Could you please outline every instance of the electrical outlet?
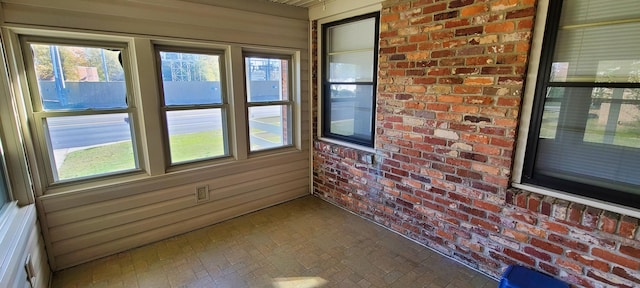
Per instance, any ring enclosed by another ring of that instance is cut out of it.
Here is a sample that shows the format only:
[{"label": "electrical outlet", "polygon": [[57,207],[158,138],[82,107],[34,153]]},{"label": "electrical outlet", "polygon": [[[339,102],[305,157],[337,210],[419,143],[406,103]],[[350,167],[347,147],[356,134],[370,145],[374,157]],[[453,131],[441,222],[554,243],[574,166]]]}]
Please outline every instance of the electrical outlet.
[{"label": "electrical outlet", "polygon": [[195,195],[196,203],[198,203],[205,202],[210,200],[210,193],[207,185],[203,185],[205,186],[197,186],[196,189]]}]

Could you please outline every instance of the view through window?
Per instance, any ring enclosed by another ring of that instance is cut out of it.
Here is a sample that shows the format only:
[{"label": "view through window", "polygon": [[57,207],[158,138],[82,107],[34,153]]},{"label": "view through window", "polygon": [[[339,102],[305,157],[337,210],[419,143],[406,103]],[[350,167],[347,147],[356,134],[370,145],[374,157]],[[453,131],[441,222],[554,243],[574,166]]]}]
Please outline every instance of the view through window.
[{"label": "view through window", "polygon": [[555,25],[547,28],[542,57],[550,61],[541,63],[539,82],[536,93],[534,120],[539,118],[536,129],[531,130],[525,164],[526,169],[525,181],[540,185],[627,205],[640,205],[640,103],[640,38],[628,36],[635,35],[640,28],[640,2],[632,0],[610,2],[590,0],[566,0],[551,3],[550,10]]},{"label": "view through window", "polygon": [[36,131],[44,148],[41,153],[48,155],[51,177],[54,182],[131,171],[138,168],[136,152],[132,139],[133,134],[130,119],[133,110],[128,104],[126,79],[122,63],[122,47],[106,47],[30,42],[29,46],[33,71],[31,75],[31,84],[37,83],[37,93],[33,93],[32,105]]},{"label": "view through window", "polygon": [[250,151],[256,151],[292,145],[292,120],[291,79],[291,64],[290,57],[286,56],[281,57],[275,56],[245,56],[245,71],[247,97]]},{"label": "view through window", "polygon": [[159,53],[163,93],[165,115],[170,154],[172,164],[197,161],[228,155],[226,117],[227,106],[224,101],[221,77],[220,53],[210,53],[191,52],[159,47]]}]

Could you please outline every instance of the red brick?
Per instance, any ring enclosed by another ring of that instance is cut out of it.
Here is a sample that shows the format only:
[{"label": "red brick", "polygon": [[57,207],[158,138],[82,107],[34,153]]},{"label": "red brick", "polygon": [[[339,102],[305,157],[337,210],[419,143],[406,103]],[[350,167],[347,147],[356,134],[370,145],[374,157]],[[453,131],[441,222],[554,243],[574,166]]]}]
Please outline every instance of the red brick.
[{"label": "red brick", "polygon": [[616,232],[617,228],[618,220],[620,216],[619,214],[607,211],[604,211],[601,216],[600,218],[600,222],[598,228],[604,232],[612,234]]},{"label": "red brick", "polygon": [[559,246],[536,238],[532,238],[530,242],[533,246],[537,247],[549,252],[556,254],[561,254],[564,250],[563,248]]},{"label": "red brick", "polygon": [[559,268],[553,265],[548,264],[544,262],[539,262],[538,265],[540,268],[549,274],[556,276],[559,272]]},{"label": "red brick", "polygon": [[629,258],[614,254],[605,250],[598,248],[593,248],[591,253],[592,255],[611,262],[618,264],[631,269],[636,270],[640,269],[640,262],[636,260],[629,259]]},{"label": "red brick", "polygon": [[586,257],[574,251],[567,251],[566,256],[567,257],[575,261],[579,262],[583,264],[597,269],[604,272],[609,272],[609,266],[610,265],[605,262],[595,259],[591,257]]},{"label": "red brick", "polygon": [[460,13],[462,17],[473,16],[479,14],[484,13],[489,10],[488,9],[486,5],[487,4],[482,3],[482,4],[475,5],[466,7],[462,9]]},{"label": "red brick", "polygon": [[556,243],[562,246],[576,250],[584,252],[587,252],[589,247],[586,244],[572,240],[569,239],[555,234],[551,234],[548,236],[548,240],[554,243]]},{"label": "red brick", "polygon": [[527,17],[531,17],[535,15],[535,8],[533,7],[528,7],[528,8],[512,11],[507,12],[506,19],[511,19]]},{"label": "red brick", "polygon": [[573,203],[569,206],[567,222],[568,221],[572,223],[577,224],[581,223],[582,217],[582,212],[585,208],[585,205],[579,204],[577,203]]},{"label": "red brick", "polygon": [[633,273],[629,272],[622,268],[618,267],[614,267],[612,271],[613,273],[614,274],[623,278],[634,282],[638,284],[640,284],[640,274],[636,273],[638,272],[631,274]]},{"label": "red brick", "polygon": [[594,271],[588,270],[586,274],[589,277],[598,281],[606,284],[610,287],[627,288],[632,288],[633,286],[625,284],[621,282],[617,279],[615,279],[609,275],[601,273]]},{"label": "red brick", "polygon": [[426,7],[425,6],[422,10],[422,14],[430,14],[434,12],[446,10],[447,8],[447,4],[445,3],[440,3],[438,4]]},{"label": "red brick", "polygon": [[541,228],[549,230],[557,233],[564,234],[564,235],[568,234],[569,230],[566,226],[554,222],[546,221],[542,221],[541,224]]},{"label": "red brick", "polygon": [[579,265],[573,262],[568,261],[562,258],[558,258],[555,262],[556,264],[557,265],[563,268],[571,270],[579,274],[582,274],[582,266]]},{"label": "red brick", "polygon": [[619,250],[621,253],[636,258],[640,259],[640,246],[635,247],[621,244]]},{"label": "red brick", "polygon": [[511,21],[507,22],[505,22],[499,23],[489,24],[485,26],[485,33],[498,33],[511,32],[515,30],[515,23]]},{"label": "red brick", "polygon": [[535,262],[534,258],[516,251],[506,248],[503,251],[505,255],[506,255],[514,259],[526,264],[530,266],[534,266]]},{"label": "red brick", "polygon": [[591,207],[587,207],[583,214],[581,224],[586,227],[588,227],[591,229],[595,229],[597,226],[599,220],[599,216],[602,212],[602,210],[600,209],[595,208]]},{"label": "red brick", "polygon": [[627,215],[621,217],[619,229],[617,234],[624,237],[633,239],[633,238],[638,227],[638,219],[628,216],[625,216]]},{"label": "red brick", "polygon": [[398,13],[395,13],[391,14],[385,14],[381,15],[380,20],[383,22],[391,22],[396,21],[400,19],[400,14]]}]

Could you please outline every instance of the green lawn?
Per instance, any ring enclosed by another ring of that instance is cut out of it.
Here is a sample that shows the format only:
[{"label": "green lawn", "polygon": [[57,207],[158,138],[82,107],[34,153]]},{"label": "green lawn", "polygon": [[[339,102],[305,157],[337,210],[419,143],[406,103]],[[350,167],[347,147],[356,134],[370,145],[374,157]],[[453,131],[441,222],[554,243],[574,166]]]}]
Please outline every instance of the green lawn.
[{"label": "green lawn", "polygon": [[331,132],[337,134],[346,136],[350,136],[354,135],[354,119],[347,119],[345,120],[332,121],[331,124]]},{"label": "green lawn", "polygon": [[[68,153],[58,172],[60,180],[70,179],[135,169],[135,159],[131,142],[119,142],[75,151]],[[203,132],[175,135],[170,138],[171,155],[173,163],[183,162],[196,159],[207,158],[224,155],[224,150],[223,139],[221,131],[208,131]]]},{"label": "green lawn", "polygon": [[121,142],[113,144],[105,145],[71,152],[67,155],[62,165],[58,170],[59,178],[61,180],[83,177],[98,174],[102,174],[111,172],[127,170],[135,168],[135,161],[131,142]]}]

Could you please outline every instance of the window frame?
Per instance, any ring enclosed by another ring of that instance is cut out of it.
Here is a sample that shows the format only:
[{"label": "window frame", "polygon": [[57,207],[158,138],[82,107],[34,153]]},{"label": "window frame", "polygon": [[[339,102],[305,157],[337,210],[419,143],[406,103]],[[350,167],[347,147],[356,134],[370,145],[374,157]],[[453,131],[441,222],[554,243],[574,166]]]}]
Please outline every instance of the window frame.
[{"label": "window frame", "polygon": [[[380,32],[380,12],[376,11],[325,23],[319,23],[321,32],[320,51],[320,57],[318,57],[321,69],[319,85],[320,92],[319,93],[320,102],[319,109],[320,120],[318,120],[320,137],[332,140],[343,141],[351,145],[361,146],[368,150],[375,146],[375,142],[376,130],[375,131],[377,88],[377,79]],[[364,20],[374,18],[374,31],[373,64],[373,70],[372,81],[368,82],[333,82],[329,81],[329,70],[327,65],[329,59],[328,50],[328,29],[335,26]],[[353,137],[332,133],[330,132],[331,122],[331,104],[330,85],[367,85],[372,87],[371,112],[371,134],[367,140],[363,140]]]},{"label": "window frame", "polygon": [[[232,144],[230,135],[231,125],[229,120],[232,108],[229,104],[229,94],[227,88],[227,84],[226,53],[224,49],[216,48],[195,47],[173,43],[168,44],[154,44],[155,71],[157,75],[159,102],[162,126],[162,135],[164,142],[163,149],[165,157],[165,167],[169,168],[184,166],[232,157],[231,148]],[[162,60],[160,56],[160,52],[169,52],[198,54],[218,56],[218,61],[220,77],[221,103],[181,105],[167,105],[165,95],[162,73]],[[209,157],[172,163],[171,155],[170,138],[167,119],[167,112],[175,111],[202,110],[205,109],[221,109],[221,114],[223,141],[223,148],[224,154],[219,156]]]},{"label": "window frame", "polygon": [[[139,145],[141,132],[137,124],[138,110],[136,104],[138,103],[134,93],[134,82],[131,69],[132,62],[130,42],[114,37],[81,37],[84,35],[73,35],[73,37],[66,37],[67,35],[46,36],[34,34],[17,34],[17,42],[21,50],[21,54],[16,56],[22,64],[25,71],[26,88],[28,92],[23,99],[28,120],[37,161],[39,165],[43,168],[39,174],[41,183],[46,187],[64,186],[117,178],[144,173],[145,169],[143,160],[144,154],[143,148]],[[100,109],[68,110],[47,111],[43,109],[34,63],[34,58],[31,52],[31,44],[80,46],[94,48],[111,48],[120,50],[126,91],[125,100],[127,104],[127,108]],[[129,124],[134,155],[134,161],[136,168],[132,169],[61,180],[56,180],[57,168],[55,168],[55,159],[53,153],[53,149],[50,145],[51,140],[43,125],[47,118],[56,117],[81,116],[108,114],[127,113],[130,120]]]},{"label": "window frame", "polygon": [[[6,217],[2,216],[6,213],[9,206],[14,200],[12,193],[12,189],[8,173],[8,169],[5,158],[5,151],[2,139],[0,139],[0,193],[5,195],[1,197],[3,198],[3,202],[0,202],[0,227],[3,226],[3,219]],[[3,236],[5,235],[0,235],[0,240]]]},{"label": "window frame", "polygon": [[[578,182],[540,174],[535,172],[537,153],[540,139],[539,139],[547,91],[551,87],[582,88],[640,88],[640,84],[634,83],[571,82],[554,82],[550,80],[553,60],[563,5],[563,1],[549,1],[537,9],[546,10],[546,18],[540,51],[539,63],[534,68],[535,78],[529,77],[528,81],[535,82],[533,92],[530,115],[524,112],[520,122],[531,120],[520,133],[520,137],[526,139],[519,144],[525,148],[518,149],[517,154],[521,160],[516,159],[516,171],[514,181],[517,188],[519,183],[550,189],[561,193],[620,205],[636,208],[640,208],[640,200],[637,195],[615,189],[598,186],[598,180]],[[606,144],[584,142],[583,146],[593,146],[597,148],[606,148]],[[532,58],[536,57],[533,51]],[[584,150],[594,149],[588,147]],[[594,182],[588,185],[587,182]]]},{"label": "window frame", "polygon": [[[294,63],[295,59],[294,55],[273,52],[255,51],[250,51],[244,50],[242,54],[244,95],[245,113],[246,113],[247,133],[246,137],[247,141],[247,153],[251,154],[260,153],[267,151],[290,148],[295,146],[295,140],[297,136],[296,129],[297,118],[295,113],[297,94],[294,83],[296,76],[294,73]],[[249,101],[249,97],[250,89],[247,87],[248,83],[246,67],[247,67],[247,59],[252,57],[287,60],[287,88],[288,94],[287,100],[271,101],[253,102]],[[288,112],[287,119],[288,143],[280,146],[256,150],[252,150],[251,145],[250,117],[249,110],[252,107],[256,107],[277,106],[286,106]]]}]

